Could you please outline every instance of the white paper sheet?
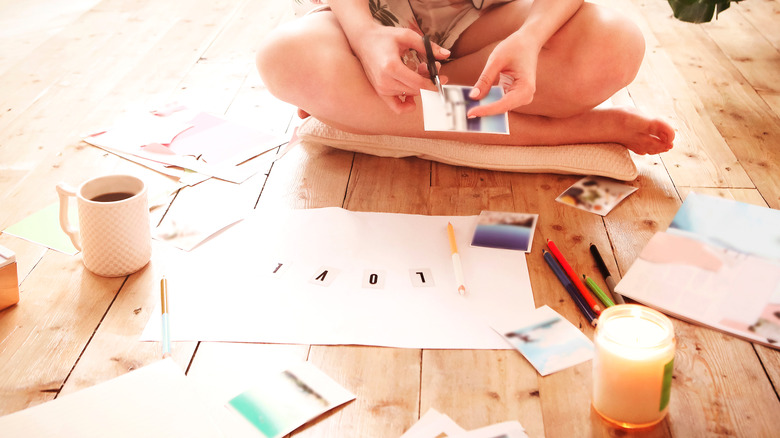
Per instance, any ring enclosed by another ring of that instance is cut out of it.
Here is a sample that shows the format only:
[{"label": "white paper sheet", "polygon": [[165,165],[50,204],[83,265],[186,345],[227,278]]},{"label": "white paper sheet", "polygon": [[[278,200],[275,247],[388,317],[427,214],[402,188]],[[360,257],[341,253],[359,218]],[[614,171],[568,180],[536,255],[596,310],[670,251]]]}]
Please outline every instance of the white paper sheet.
[{"label": "white paper sheet", "polygon": [[410,428],[399,438],[444,438],[455,437],[464,435],[467,431],[461,427],[446,415],[439,412],[433,408],[429,408],[429,410]]},{"label": "white paper sheet", "polygon": [[[187,340],[320,344],[356,344],[410,348],[506,349],[510,346],[485,321],[522,314],[535,308],[524,252],[468,246],[476,224],[476,216],[460,217],[351,212],[337,208],[305,210],[258,212],[187,254],[177,261],[168,260],[169,312],[172,340]],[[458,295],[446,229],[448,221],[454,225],[468,293],[465,297]],[[160,340],[160,318],[152,317],[142,336],[142,340]]]},{"label": "white paper sheet", "polygon": [[133,438],[145,436],[171,437],[176,436],[213,438],[223,436],[205,405],[198,400],[196,393],[188,383],[183,372],[170,358],[150,365],[103,383],[34,407],[5,416],[0,418],[0,433],[4,438],[71,437],[87,438],[94,437]]}]

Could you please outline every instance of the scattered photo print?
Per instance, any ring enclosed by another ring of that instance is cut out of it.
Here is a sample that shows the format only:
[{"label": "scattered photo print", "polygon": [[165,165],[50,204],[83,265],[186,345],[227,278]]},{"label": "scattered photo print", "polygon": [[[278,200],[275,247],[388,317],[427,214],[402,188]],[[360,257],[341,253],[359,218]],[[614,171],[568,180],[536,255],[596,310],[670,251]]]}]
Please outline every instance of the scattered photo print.
[{"label": "scattered photo print", "polygon": [[629,185],[620,183],[608,178],[593,176],[588,176],[577,182],[556,198],[556,201],[579,208],[580,209],[603,216],[607,215],[614,207],[629,195],[638,189]]},{"label": "scattered photo print", "polygon": [[421,96],[424,118],[424,130],[429,131],[444,131],[490,133],[509,134],[508,117],[506,113],[469,119],[466,115],[470,109],[479,105],[495,102],[503,96],[503,89],[498,86],[492,87],[487,95],[482,100],[474,100],[468,97],[472,87],[467,86],[443,85],[444,97],[440,95],[438,91],[421,90]]},{"label": "scattered photo print", "polygon": [[542,376],[544,376],[592,359],[594,350],[592,342],[581,331],[546,305],[533,311],[530,315],[526,315],[518,325],[513,327],[506,324],[494,324],[493,328],[500,334],[532,364]]},{"label": "scattered photo print", "polygon": [[314,418],[331,409],[355,398],[356,397],[308,362],[303,362],[276,375],[268,376],[252,388],[231,399],[228,404],[253,425],[265,438],[275,438],[284,436]]},{"label": "scattered photo print", "polygon": [[478,218],[476,227],[471,246],[478,246],[530,252],[534,232],[538,218],[538,214],[533,214],[509,212],[482,211]]}]

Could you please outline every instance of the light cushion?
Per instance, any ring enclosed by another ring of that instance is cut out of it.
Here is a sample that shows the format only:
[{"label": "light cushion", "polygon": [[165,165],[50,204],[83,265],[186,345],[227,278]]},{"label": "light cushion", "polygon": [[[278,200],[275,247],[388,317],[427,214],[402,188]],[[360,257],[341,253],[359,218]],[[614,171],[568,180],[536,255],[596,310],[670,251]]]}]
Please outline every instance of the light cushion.
[{"label": "light cushion", "polygon": [[606,143],[548,146],[513,146],[478,144],[456,141],[381,135],[365,135],[348,133],[325,124],[310,116],[298,127],[297,134],[301,141],[329,146],[334,148],[384,157],[400,158],[407,157],[416,157],[452,165],[511,172],[593,175],[603,176],[625,181],[634,180],[639,174],[627,148],[615,143]]}]

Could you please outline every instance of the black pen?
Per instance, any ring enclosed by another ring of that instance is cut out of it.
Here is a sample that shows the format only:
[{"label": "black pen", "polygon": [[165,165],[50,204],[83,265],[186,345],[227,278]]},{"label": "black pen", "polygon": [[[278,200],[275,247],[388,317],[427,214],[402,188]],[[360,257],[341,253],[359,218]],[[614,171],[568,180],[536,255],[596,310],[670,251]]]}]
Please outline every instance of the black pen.
[{"label": "black pen", "polygon": [[595,244],[590,244],[590,251],[594,259],[601,274],[604,278],[610,292],[611,293],[616,304],[625,304],[623,297],[615,291],[615,286],[616,284],[607,267]]}]

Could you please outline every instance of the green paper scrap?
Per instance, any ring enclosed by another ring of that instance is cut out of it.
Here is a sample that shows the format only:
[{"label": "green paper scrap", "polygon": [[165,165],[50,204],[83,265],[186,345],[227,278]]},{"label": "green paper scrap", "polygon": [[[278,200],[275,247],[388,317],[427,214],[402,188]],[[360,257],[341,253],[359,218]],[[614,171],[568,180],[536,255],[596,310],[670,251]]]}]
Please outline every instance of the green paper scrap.
[{"label": "green paper scrap", "polygon": [[[70,255],[75,255],[78,251],[73,245],[69,237],[61,228],[59,222],[59,203],[55,203],[6,228],[3,232],[34,243],[45,246],[51,249]],[[77,214],[76,209],[69,209],[69,220],[71,224],[77,224]]]}]

